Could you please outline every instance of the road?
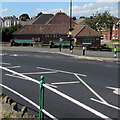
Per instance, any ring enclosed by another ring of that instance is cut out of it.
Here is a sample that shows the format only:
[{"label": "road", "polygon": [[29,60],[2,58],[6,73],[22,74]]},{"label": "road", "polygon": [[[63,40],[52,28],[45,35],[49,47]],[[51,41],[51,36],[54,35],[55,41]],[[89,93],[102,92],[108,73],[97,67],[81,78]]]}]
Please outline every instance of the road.
[{"label": "road", "polygon": [[[17,51],[3,50],[1,55],[2,57],[2,61],[0,64],[4,67],[35,79],[40,81],[40,76],[43,75],[45,76],[45,82],[58,87],[56,89],[60,91],[91,108],[111,118],[119,118],[120,105],[118,105],[118,99],[119,95],[118,91],[120,87],[118,83],[118,64],[120,63],[114,62],[110,62],[91,60],[78,59],[73,57],[58,54],[38,52],[22,51]],[[92,112],[85,109],[61,97],[52,92],[45,88],[45,109],[58,118],[100,118]],[[2,84],[3,84],[11,88],[25,96],[39,105],[39,85],[33,82],[20,78],[14,75],[7,71],[3,70],[2,73]],[[38,110],[33,106],[18,96],[8,90],[3,88],[3,92],[12,98],[19,103],[19,109],[21,106],[21,104],[29,107],[29,112],[32,114],[38,115]]]}]

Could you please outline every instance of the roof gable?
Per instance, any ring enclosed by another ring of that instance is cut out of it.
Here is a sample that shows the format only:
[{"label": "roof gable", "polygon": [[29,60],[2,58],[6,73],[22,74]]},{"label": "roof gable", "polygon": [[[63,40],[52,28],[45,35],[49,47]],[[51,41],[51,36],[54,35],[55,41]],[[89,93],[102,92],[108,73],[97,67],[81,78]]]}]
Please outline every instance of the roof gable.
[{"label": "roof gable", "polygon": [[[69,16],[62,12],[60,12],[58,13],[49,20],[46,24],[68,24],[69,25],[70,24],[70,20]],[[76,24],[72,19],[72,23],[73,25]]]},{"label": "roof gable", "polygon": [[89,27],[85,25],[78,33],[76,36],[82,36],[80,37],[88,36],[86,37],[93,36],[103,36],[101,34]]}]

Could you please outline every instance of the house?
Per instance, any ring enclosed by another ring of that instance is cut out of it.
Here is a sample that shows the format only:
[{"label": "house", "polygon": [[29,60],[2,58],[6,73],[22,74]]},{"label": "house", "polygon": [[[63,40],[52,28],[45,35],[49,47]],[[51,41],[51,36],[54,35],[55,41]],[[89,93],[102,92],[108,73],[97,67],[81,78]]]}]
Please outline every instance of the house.
[{"label": "house", "polygon": [[[24,26],[14,33],[14,39],[17,43],[17,40],[35,40],[37,42],[38,40],[40,44],[49,44],[50,42],[51,41],[56,42],[61,40],[67,40],[69,42],[68,36],[70,25],[70,20],[69,16],[62,12],[60,12],[50,18],[47,22],[43,22],[46,24],[35,24],[29,25]],[[72,27],[73,29],[71,37],[75,39],[74,40],[75,45],[81,46],[83,45],[87,45],[92,46],[99,47],[100,43],[101,34],[95,31],[91,28],[85,25],[80,25],[76,24],[72,19]],[[36,21],[36,23],[41,23],[40,21]],[[39,20],[41,19],[39,18],[38,18]]]},{"label": "house", "polygon": [[11,25],[15,25],[20,23],[19,19],[14,16],[13,17],[11,16],[9,17],[7,17],[1,18],[1,27],[10,27]]},{"label": "house", "polygon": [[120,19],[115,19],[112,30],[112,35],[110,39],[110,31],[109,30],[105,31],[101,31],[101,33],[103,36],[103,40],[120,40]]}]

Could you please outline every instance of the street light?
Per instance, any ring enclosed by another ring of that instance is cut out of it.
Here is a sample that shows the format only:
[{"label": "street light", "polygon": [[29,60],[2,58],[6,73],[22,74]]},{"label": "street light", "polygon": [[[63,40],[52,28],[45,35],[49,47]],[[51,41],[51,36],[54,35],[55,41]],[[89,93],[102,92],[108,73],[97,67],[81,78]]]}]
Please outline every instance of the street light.
[{"label": "street light", "polygon": [[72,39],[71,40],[72,36],[72,32],[70,31],[74,30],[72,28],[72,0],[70,0],[70,25],[69,32],[70,44],[70,52],[73,53],[73,52]]}]

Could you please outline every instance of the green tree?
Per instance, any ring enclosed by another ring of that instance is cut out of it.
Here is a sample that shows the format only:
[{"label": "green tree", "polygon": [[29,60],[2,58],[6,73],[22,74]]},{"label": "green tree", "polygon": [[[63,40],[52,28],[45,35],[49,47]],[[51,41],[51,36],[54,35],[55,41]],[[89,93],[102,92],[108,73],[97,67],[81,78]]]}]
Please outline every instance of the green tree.
[{"label": "green tree", "polygon": [[11,39],[13,39],[13,33],[17,30],[23,26],[20,24],[15,24],[17,25],[13,25],[9,27],[3,28],[1,32],[2,32],[2,42],[10,42]]},{"label": "green tree", "polygon": [[114,17],[107,11],[103,12],[105,13],[101,13],[95,12],[97,13],[92,15],[94,16],[89,16],[91,17],[85,20],[86,24],[92,28],[97,31],[105,30],[109,30],[110,31],[110,35],[112,35],[112,30],[114,22],[115,17]]},{"label": "green tree", "polygon": [[26,21],[27,19],[31,19],[30,18],[28,14],[23,14],[18,17],[23,21]]}]

